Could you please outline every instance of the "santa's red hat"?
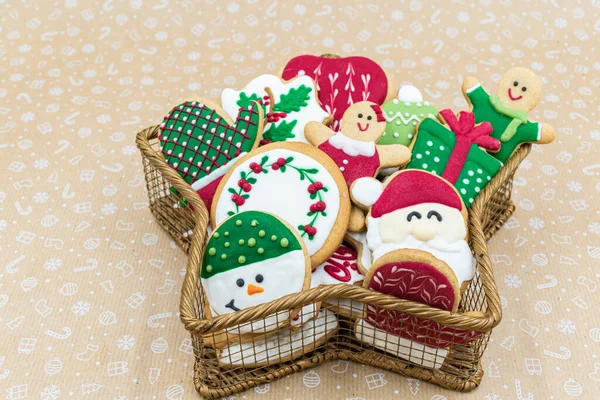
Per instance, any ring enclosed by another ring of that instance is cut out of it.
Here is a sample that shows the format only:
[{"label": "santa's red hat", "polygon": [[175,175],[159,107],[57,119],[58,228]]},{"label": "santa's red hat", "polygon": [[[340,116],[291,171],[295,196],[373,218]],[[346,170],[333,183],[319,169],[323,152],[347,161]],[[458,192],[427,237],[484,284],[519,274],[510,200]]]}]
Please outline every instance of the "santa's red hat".
[{"label": "santa's red hat", "polygon": [[354,199],[365,206],[371,206],[371,217],[377,218],[396,210],[424,203],[438,203],[462,211],[465,207],[459,195],[455,189],[447,180],[428,172],[420,170],[403,170],[390,177],[390,180],[381,192],[381,183],[371,178],[361,178],[352,185],[352,194]]}]

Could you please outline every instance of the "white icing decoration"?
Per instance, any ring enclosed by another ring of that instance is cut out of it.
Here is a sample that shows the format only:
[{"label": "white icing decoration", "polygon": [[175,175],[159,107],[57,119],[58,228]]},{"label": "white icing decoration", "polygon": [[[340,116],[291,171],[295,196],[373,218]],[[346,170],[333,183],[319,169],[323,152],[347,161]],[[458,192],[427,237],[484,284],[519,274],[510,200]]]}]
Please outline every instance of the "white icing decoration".
[{"label": "white icing decoration", "polygon": [[360,155],[370,157],[374,155],[376,150],[376,146],[375,142],[366,142],[353,139],[345,135],[341,131],[332,136],[329,140],[329,144],[336,148],[341,150],[345,153],[350,156],[356,156]]},{"label": "white icing decoration", "polygon": [[286,359],[294,358],[314,349],[316,343],[326,338],[328,334],[338,328],[338,322],[334,313],[328,310],[322,310],[316,318],[304,324],[295,332],[287,328],[280,331],[262,340],[255,340],[251,342],[231,344],[224,348],[219,355],[219,360],[221,364],[238,366],[262,365],[278,363]]},{"label": "white icing decoration", "polygon": [[360,204],[368,207],[374,204],[378,200],[381,195],[383,191],[383,184],[376,179],[368,177],[358,179],[351,185],[351,194],[353,199]]},{"label": "white icing decoration", "polygon": [[[265,88],[269,87],[272,91],[275,103],[279,102],[282,94],[286,94],[290,89],[299,87],[303,85],[312,88],[309,94],[309,100],[306,106],[302,107],[299,112],[290,112],[287,117],[274,124],[279,125],[283,121],[291,122],[293,119],[298,121],[292,131],[296,138],[288,139],[288,141],[298,141],[308,143],[304,135],[304,128],[307,123],[311,121],[323,122],[330,115],[322,109],[316,97],[316,91],[314,81],[309,76],[303,75],[287,83],[282,82],[280,78],[274,75],[265,74],[255,78],[250,82],[240,91],[228,88],[224,89],[221,96],[221,100],[222,106],[226,113],[233,119],[237,118],[239,107],[237,104],[241,92],[248,94],[256,93],[260,96],[266,96]],[[264,132],[268,131],[272,123],[265,121]]]},{"label": "white icing decoration", "polygon": [[374,346],[391,354],[427,368],[433,368],[437,369],[441,368],[449,350],[438,348],[433,348],[411,340],[400,337],[376,328],[364,320],[359,320],[356,326],[355,335],[362,342],[370,346]]},{"label": "white icing decoration", "polygon": [[[297,167],[308,169],[316,168],[319,172],[311,175],[312,180],[321,182],[329,191],[319,191],[326,205],[326,216],[319,216],[313,226],[318,230],[312,241],[308,239],[308,235],[304,235],[303,239],[311,256],[324,246],[336,220],[340,209],[340,193],[336,182],[327,170],[316,160],[304,154],[285,149],[275,149],[270,151],[258,154],[237,165],[226,182],[221,182],[223,188],[218,198],[214,199],[217,203],[214,216],[217,226],[228,218],[228,211],[236,212],[235,205],[231,200],[230,188],[236,191],[239,189],[238,182],[241,178],[240,171],[251,171],[249,165],[254,162],[259,163],[264,156],[268,156],[269,160],[263,168],[268,168],[268,174],[253,175],[257,180],[244,204],[239,207],[239,212],[251,210],[263,211],[272,213],[287,221],[294,229],[299,225],[304,225],[311,221],[306,214],[310,209],[310,205],[316,202],[316,199],[311,199],[307,189],[310,183],[306,179],[300,180],[300,174],[289,166],[285,173],[271,169],[271,164],[279,158],[294,157],[292,164]],[[305,232],[299,231],[300,236]]]},{"label": "white icing decoration", "polygon": [[[470,248],[465,240],[467,233],[462,214],[456,209],[436,203],[424,203],[396,210],[384,215],[379,218],[368,217],[367,243],[372,252],[373,261],[392,251],[400,249],[416,249],[425,251],[430,253],[435,257],[447,263],[450,268],[454,271],[459,281],[459,285],[473,277],[475,270],[475,265]],[[420,240],[415,237],[415,229],[424,230],[433,237],[425,241]],[[432,210],[438,212],[443,218],[439,223],[435,217],[427,219],[427,213]],[[412,211],[421,213],[422,219],[413,218],[408,222],[407,217]]]},{"label": "white icing decoration", "polygon": [[404,85],[399,88],[398,94],[398,100],[405,102],[417,102],[424,101],[421,92],[415,86],[409,85]]},{"label": "white icing decoration", "polygon": [[[246,308],[272,301],[292,293],[297,293],[303,290],[307,262],[303,250],[296,250],[274,258],[232,269],[212,276],[206,279],[200,278],[212,310],[218,315],[233,313],[234,310],[225,306],[233,299],[233,305],[242,310]],[[243,333],[252,331],[256,333],[277,329],[277,321],[285,321],[289,316],[289,312],[285,311],[269,317],[236,327],[232,331]],[[249,295],[247,290],[249,283],[257,285],[265,290],[261,293]],[[262,274],[264,278],[263,282],[257,283],[255,279],[257,274]],[[236,284],[238,279],[244,279],[244,286],[240,287]],[[232,246],[238,246],[237,242],[232,239]]]}]

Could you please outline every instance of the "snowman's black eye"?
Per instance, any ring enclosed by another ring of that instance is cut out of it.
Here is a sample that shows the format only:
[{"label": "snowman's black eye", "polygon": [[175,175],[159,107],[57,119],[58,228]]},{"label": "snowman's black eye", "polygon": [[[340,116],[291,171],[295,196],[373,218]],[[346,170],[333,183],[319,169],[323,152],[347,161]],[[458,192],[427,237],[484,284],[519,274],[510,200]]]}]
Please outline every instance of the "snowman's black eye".
[{"label": "snowman's black eye", "polygon": [[518,81],[514,81],[513,84],[515,87],[518,86]]},{"label": "snowman's black eye", "polygon": [[522,91],[524,92],[528,89],[525,87],[526,86],[522,87]]},{"label": "snowman's black eye", "polygon": [[236,283],[238,287],[243,287],[245,283],[243,279],[242,280],[241,278],[237,280]]},{"label": "snowman's black eye", "polygon": [[362,118],[363,116],[362,112],[361,114],[360,112],[358,115],[358,118]]},{"label": "snowman's black eye", "polygon": [[372,120],[372,116],[368,116],[367,119],[368,120]]},{"label": "snowman's black eye", "polygon": [[264,279],[262,275],[261,274],[257,274],[255,278],[257,283],[259,283],[263,282]]}]

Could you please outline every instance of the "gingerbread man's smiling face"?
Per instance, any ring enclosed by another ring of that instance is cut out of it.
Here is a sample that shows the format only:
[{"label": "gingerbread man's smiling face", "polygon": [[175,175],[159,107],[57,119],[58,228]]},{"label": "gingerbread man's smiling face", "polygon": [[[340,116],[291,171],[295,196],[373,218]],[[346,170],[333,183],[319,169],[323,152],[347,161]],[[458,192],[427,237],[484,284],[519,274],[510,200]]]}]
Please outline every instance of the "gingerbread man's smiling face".
[{"label": "gingerbread man's smiling face", "polygon": [[538,104],[541,93],[541,83],[539,77],[532,71],[526,68],[516,67],[507,71],[500,80],[497,94],[502,104],[510,109],[522,110],[527,112],[532,110]]},{"label": "gingerbread man's smiling face", "polygon": [[372,102],[363,101],[354,104],[346,110],[341,121],[341,132],[346,136],[359,141],[368,142],[373,142],[378,140],[382,135],[386,126],[386,120],[380,106]]}]

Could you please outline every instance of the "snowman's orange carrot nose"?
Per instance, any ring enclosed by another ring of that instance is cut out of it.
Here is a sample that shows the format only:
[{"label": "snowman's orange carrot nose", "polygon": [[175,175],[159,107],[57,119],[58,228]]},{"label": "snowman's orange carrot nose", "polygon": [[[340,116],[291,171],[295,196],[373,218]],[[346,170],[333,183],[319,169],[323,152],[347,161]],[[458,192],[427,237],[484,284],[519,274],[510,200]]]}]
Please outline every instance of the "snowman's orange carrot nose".
[{"label": "snowman's orange carrot nose", "polygon": [[249,284],[248,287],[247,291],[248,295],[253,295],[255,294],[264,292],[264,289],[261,287],[253,284]]}]

